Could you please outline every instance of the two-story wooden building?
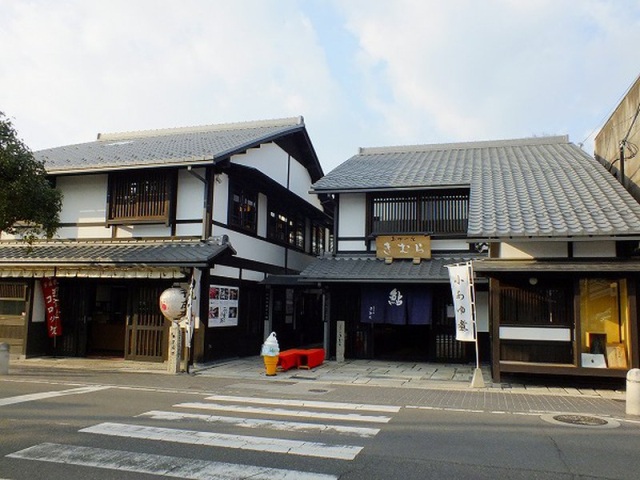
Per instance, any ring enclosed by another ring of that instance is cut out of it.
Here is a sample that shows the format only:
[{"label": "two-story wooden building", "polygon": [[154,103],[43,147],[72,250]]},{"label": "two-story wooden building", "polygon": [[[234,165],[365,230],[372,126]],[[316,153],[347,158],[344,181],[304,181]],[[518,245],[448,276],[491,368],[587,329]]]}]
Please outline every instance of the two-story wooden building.
[{"label": "two-story wooden building", "polygon": [[[113,355],[135,360],[161,361],[166,357],[168,322],[162,317],[158,305],[159,294],[171,285],[194,286],[195,332],[191,357],[196,361],[258,354],[266,328],[277,328],[293,338],[305,337],[309,342],[322,342],[321,320],[313,304],[320,296],[301,289],[267,287],[262,283],[269,274],[297,274],[326,249],[330,218],[318,195],[308,193],[312,183],[324,175],[302,118],[276,120],[98,135],[97,141],[34,152],[64,196],[60,227],[55,240],[36,242],[28,249],[23,243],[4,238],[0,245],[0,340],[11,343],[13,355]],[[60,314],[56,335],[49,337],[47,326],[52,312]],[[290,303],[298,317],[289,323],[285,310]]]},{"label": "two-story wooden building", "polygon": [[[346,357],[433,359],[448,361],[465,358],[465,351],[455,342],[451,292],[445,266],[472,259],[476,275],[478,326],[482,358],[491,360],[494,379],[499,380],[502,372],[623,377],[629,368],[640,366],[636,293],[640,263],[634,256],[640,237],[640,206],[599,163],[563,136],[514,140],[364,149],[313,185],[314,192],[333,196],[337,206],[334,217],[334,251],[308,266],[300,276],[324,286],[330,298],[331,347],[344,344]],[[346,338],[336,336],[341,322],[345,323]],[[387,249],[394,242],[396,250]]]}]

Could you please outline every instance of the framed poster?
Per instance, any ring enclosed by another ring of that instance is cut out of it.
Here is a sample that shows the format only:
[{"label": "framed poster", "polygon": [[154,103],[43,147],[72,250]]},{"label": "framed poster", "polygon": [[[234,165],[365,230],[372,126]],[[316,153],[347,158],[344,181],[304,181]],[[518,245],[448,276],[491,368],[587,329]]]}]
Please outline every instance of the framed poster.
[{"label": "framed poster", "polygon": [[211,285],[209,289],[209,299],[208,322],[208,327],[215,327],[238,326],[238,320],[239,288],[226,286],[215,285]]}]

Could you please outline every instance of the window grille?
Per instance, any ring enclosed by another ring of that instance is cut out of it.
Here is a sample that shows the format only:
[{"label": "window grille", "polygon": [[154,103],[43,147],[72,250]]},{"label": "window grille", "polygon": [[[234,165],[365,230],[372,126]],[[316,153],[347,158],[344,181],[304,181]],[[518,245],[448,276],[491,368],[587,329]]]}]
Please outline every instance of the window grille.
[{"label": "window grille", "polygon": [[109,215],[108,222],[113,223],[135,223],[158,222],[168,223],[173,182],[168,172],[158,171],[154,172],[130,172],[110,176],[109,199]]},{"label": "window grille", "polygon": [[469,195],[468,191],[449,192],[423,192],[407,194],[381,194],[370,196],[370,233],[374,235],[383,234],[410,233],[443,234],[464,234],[467,230],[469,207]]},{"label": "window grille", "polygon": [[296,248],[303,251],[305,247],[305,238],[306,222],[305,218],[291,213],[277,206],[269,209],[269,213],[267,229],[267,237],[277,242],[285,244]]},{"label": "window grille", "polygon": [[230,191],[231,195],[229,218],[229,224],[238,228],[254,233],[257,231],[257,199],[258,195],[256,191],[251,190],[250,188],[239,185],[233,185]]}]

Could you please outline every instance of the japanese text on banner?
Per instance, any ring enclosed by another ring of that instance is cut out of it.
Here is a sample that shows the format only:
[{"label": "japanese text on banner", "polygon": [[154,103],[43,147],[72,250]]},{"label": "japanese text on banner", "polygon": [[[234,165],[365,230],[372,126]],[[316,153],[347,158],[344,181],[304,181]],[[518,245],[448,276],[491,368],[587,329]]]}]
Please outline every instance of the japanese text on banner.
[{"label": "japanese text on banner", "polygon": [[448,266],[451,286],[455,313],[456,331],[456,340],[461,341],[475,341],[475,331],[470,278],[470,268],[468,264],[460,264],[462,265]]}]

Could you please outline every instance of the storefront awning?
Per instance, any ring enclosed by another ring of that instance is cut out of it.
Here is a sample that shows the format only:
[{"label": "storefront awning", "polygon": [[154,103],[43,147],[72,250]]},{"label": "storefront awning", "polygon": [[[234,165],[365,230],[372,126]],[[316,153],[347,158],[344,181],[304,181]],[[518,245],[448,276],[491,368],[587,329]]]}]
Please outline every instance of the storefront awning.
[{"label": "storefront awning", "polygon": [[605,273],[640,272],[640,260],[634,259],[622,260],[610,259],[612,260],[594,259],[593,261],[587,260],[516,260],[482,259],[473,262],[474,272],[483,273],[536,272],[541,273],[547,272],[552,273],[568,272],[577,273],[581,272],[588,273]]},{"label": "storefront awning", "polygon": [[338,256],[318,258],[300,273],[301,281],[325,283],[330,282],[348,282],[387,283],[391,281],[407,283],[449,283],[449,275],[446,265],[461,263],[477,258],[472,255],[461,257],[435,255],[430,259],[415,263],[411,260],[395,260],[388,264],[382,259],[378,259],[373,256]]},{"label": "storefront awning", "polygon": [[225,238],[206,241],[190,240],[137,240],[115,241],[58,241],[36,242],[30,245],[20,242],[0,242],[0,277],[9,278],[74,277],[85,278],[184,278],[192,267],[206,267],[212,265],[214,261],[225,255],[235,255],[235,251]]}]

